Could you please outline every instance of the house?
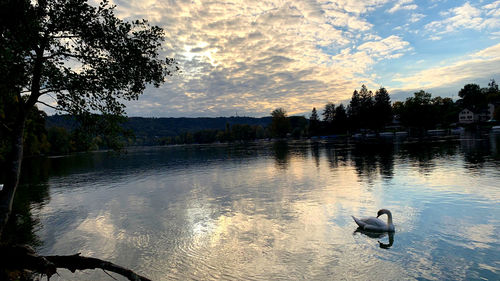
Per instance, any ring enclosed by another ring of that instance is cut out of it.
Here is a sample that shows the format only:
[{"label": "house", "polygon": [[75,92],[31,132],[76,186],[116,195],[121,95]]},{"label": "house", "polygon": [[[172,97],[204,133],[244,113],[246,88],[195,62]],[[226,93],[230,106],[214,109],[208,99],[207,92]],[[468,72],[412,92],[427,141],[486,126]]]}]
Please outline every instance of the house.
[{"label": "house", "polygon": [[459,112],[459,123],[464,124],[470,124],[475,122],[474,112],[466,108]]},{"label": "house", "polygon": [[490,103],[486,108],[484,108],[477,110],[473,110],[466,108],[462,110],[459,114],[459,123],[464,124],[468,124],[480,122],[485,122],[489,120],[493,119],[494,109],[495,111],[495,107],[494,105]]}]

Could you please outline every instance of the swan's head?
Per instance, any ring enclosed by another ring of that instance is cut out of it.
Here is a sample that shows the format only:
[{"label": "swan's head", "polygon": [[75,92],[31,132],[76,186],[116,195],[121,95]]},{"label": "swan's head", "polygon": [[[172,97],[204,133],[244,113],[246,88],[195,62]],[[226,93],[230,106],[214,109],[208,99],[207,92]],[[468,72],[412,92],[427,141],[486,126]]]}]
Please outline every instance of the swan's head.
[{"label": "swan's head", "polygon": [[377,218],[382,215],[385,214],[386,214],[390,215],[391,213],[389,210],[385,209],[380,209],[377,214]]}]

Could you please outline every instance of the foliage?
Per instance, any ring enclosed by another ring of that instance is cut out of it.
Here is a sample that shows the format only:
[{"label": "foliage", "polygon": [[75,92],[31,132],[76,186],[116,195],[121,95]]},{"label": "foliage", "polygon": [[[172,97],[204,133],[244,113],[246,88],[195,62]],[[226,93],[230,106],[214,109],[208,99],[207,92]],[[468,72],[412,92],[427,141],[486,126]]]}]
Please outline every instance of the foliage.
[{"label": "foliage", "polygon": [[320,122],[319,117],[317,113],[316,108],[313,108],[309,120],[309,129],[308,127],[309,136],[316,136],[319,134],[320,126]]},{"label": "foliage", "polygon": [[373,127],[373,117],[372,119],[374,102],[373,97],[373,93],[367,89],[366,85],[362,85],[360,91],[355,90],[349,105],[348,112],[349,118],[351,122],[351,126],[353,129],[357,129],[361,128],[365,129]]},{"label": "foliage", "polygon": [[[45,122],[46,114],[35,107],[29,112],[26,121],[24,139],[24,154],[27,156],[45,154],[49,152],[51,148],[50,142],[47,137],[47,132],[45,128]],[[9,104],[7,103],[0,103],[0,107],[3,114],[0,115],[0,124],[2,125],[0,128],[0,163],[5,162],[9,153],[11,152],[12,135],[12,131],[11,127],[15,124],[16,107],[4,106]]]},{"label": "foliage", "polygon": [[431,128],[434,123],[433,112],[431,101],[431,94],[422,90],[418,92],[415,92],[413,97],[407,98],[404,104],[404,110],[400,111],[400,119],[402,123],[408,127],[420,128],[425,129]]},{"label": "foliage", "polygon": [[[18,23],[10,23],[2,32],[2,40],[6,47],[5,55],[1,59],[15,62],[6,70],[9,75],[17,74],[21,77],[9,87],[16,90],[18,95],[25,90],[31,94],[27,102],[28,107],[36,102],[40,96],[50,93],[55,94],[58,109],[77,115],[86,112],[95,111],[107,114],[122,114],[124,106],[119,100],[136,100],[148,82],[157,86],[164,80],[164,76],[171,74],[174,63],[172,59],[161,60],[158,53],[163,37],[162,28],[150,25],[144,20],[131,23],[122,21],[115,16],[107,1],[103,1],[98,7],[93,7],[84,0],[53,0],[36,2],[22,1],[8,1],[9,8],[16,16]],[[6,64],[2,61],[4,68]]]},{"label": "foliage", "polygon": [[[0,2],[0,78],[1,105],[0,109],[2,137],[8,132],[10,140],[6,143],[2,141],[0,149],[10,151],[10,156],[6,159],[5,184],[0,194],[0,236],[11,213],[13,201],[18,185],[23,154],[42,153],[48,150],[46,135],[38,124],[41,119],[35,106],[38,102],[79,117],[79,123],[83,125],[77,133],[82,146],[93,149],[98,145],[110,147],[117,146],[120,138],[116,133],[120,121],[118,116],[124,113],[123,100],[136,100],[148,84],[159,86],[167,76],[178,70],[174,60],[160,58],[160,52],[164,34],[161,28],[149,25],[146,21],[125,22],[114,15],[113,7],[106,1],[101,2],[97,8],[89,4],[84,0],[8,0]],[[45,95],[50,96],[57,104],[47,104],[39,98]],[[103,130],[104,138],[94,134],[93,128]],[[32,144],[23,151],[23,142]],[[96,113],[102,114],[103,118],[95,117]]]},{"label": "foliage", "polygon": [[490,79],[492,80],[488,83],[488,88],[484,89],[485,90],[486,98],[488,102],[496,104],[500,103],[500,92],[499,87],[495,80],[494,79]]},{"label": "foliage", "polygon": [[485,106],[487,102],[486,100],[486,96],[481,90],[480,86],[476,84],[467,84],[459,91],[458,95],[462,98],[462,103],[464,107],[464,108],[468,108],[473,111],[474,111],[481,108]]},{"label": "foliage", "polygon": [[332,103],[330,102],[325,105],[325,108],[322,114],[323,116],[323,121],[327,122],[328,123],[333,123],[335,116],[335,105]]},{"label": "foliage", "polygon": [[339,133],[343,133],[345,132],[347,128],[348,118],[346,110],[343,104],[341,104],[335,108],[335,127],[337,132]]},{"label": "foliage", "polygon": [[378,90],[377,90],[374,97],[373,114],[372,118],[373,118],[374,127],[378,130],[382,129],[386,124],[391,122],[393,117],[391,102],[390,97],[388,91],[382,87]]},{"label": "foliage", "polygon": [[51,153],[57,155],[63,155],[75,150],[73,146],[72,147],[71,137],[70,133],[64,128],[60,127],[53,127],[48,130],[48,140],[51,145]]},{"label": "foliage", "polygon": [[271,132],[272,136],[281,138],[286,137],[287,134],[290,130],[290,122],[287,116],[286,110],[282,108],[276,108],[271,114],[272,118],[271,127]]}]

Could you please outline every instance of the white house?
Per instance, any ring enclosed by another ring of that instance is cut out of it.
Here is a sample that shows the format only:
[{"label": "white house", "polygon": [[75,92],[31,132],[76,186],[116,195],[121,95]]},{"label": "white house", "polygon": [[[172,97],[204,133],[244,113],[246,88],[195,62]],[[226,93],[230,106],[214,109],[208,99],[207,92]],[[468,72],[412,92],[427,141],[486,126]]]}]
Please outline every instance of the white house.
[{"label": "white house", "polygon": [[466,108],[459,113],[459,123],[466,124],[470,124],[475,122],[475,113],[470,110]]},{"label": "white house", "polygon": [[486,108],[479,110],[475,111],[475,112],[467,108],[463,109],[459,114],[459,123],[464,124],[469,124],[477,122],[485,122],[489,120],[493,119],[494,109],[495,111],[495,107],[494,105],[490,103]]}]

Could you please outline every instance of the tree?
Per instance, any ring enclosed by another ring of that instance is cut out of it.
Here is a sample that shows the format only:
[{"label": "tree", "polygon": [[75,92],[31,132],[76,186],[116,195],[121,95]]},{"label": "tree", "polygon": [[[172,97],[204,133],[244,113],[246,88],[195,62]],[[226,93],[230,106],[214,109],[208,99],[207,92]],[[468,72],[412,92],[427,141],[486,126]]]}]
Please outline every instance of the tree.
[{"label": "tree", "polygon": [[360,100],[359,123],[362,129],[363,128],[369,128],[373,127],[373,108],[374,102],[373,97],[373,93],[367,89],[365,85],[362,85],[362,86],[359,92]]},{"label": "tree", "polygon": [[488,102],[492,103],[496,103],[500,102],[500,92],[499,87],[495,80],[493,79],[492,78],[488,84],[488,88],[486,90],[486,97]]},{"label": "tree", "polygon": [[330,102],[325,105],[325,108],[322,114],[325,127],[326,133],[333,133],[335,124],[334,125],[335,117],[335,105],[332,103]]},{"label": "tree", "polygon": [[355,128],[359,127],[360,116],[361,106],[361,98],[357,90],[354,90],[353,94],[348,107],[348,115],[351,125],[351,127]]},{"label": "tree", "polygon": [[319,131],[320,122],[319,117],[317,113],[315,106],[312,110],[311,115],[309,119],[309,134],[310,136],[314,136],[318,135]]},{"label": "tree", "polygon": [[348,120],[346,110],[343,104],[341,104],[335,108],[335,127],[337,131],[337,132],[341,132],[343,133],[346,131],[347,127],[347,122]]},{"label": "tree", "polygon": [[373,126],[372,115],[374,101],[373,100],[373,93],[367,89],[366,85],[362,85],[360,91],[355,90],[351,99],[348,110],[349,116],[350,122],[351,120],[351,125],[354,129],[359,128],[369,128]]},{"label": "tree", "polygon": [[467,84],[459,91],[458,95],[462,98],[462,103],[465,108],[468,108],[473,111],[481,108],[485,106],[487,102],[486,100],[486,96],[481,90],[480,86],[476,84]]},{"label": "tree", "polygon": [[373,114],[374,125],[376,129],[380,129],[384,127],[385,124],[391,122],[392,118],[392,110],[390,98],[389,94],[385,88],[381,87],[380,89],[376,91],[374,99]]},{"label": "tree", "polygon": [[461,109],[455,104],[451,98],[445,97],[447,98],[442,98],[438,96],[432,99],[431,101],[433,109],[432,113],[435,124],[439,124],[443,127],[447,127],[454,123],[458,121],[458,116]]},{"label": "tree", "polygon": [[427,129],[432,127],[435,122],[435,118],[433,112],[433,107],[431,101],[431,94],[422,90],[413,94],[415,96],[407,98],[402,107],[397,109],[396,112],[399,113],[400,119],[402,123],[408,127],[412,127],[416,129],[418,134],[421,134],[423,129]]},{"label": "tree", "polygon": [[333,122],[335,118],[335,106],[333,103],[329,102],[325,105],[325,108],[322,114],[323,116],[323,121],[327,122],[328,123],[333,123]]},{"label": "tree", "polygon": [[[0,92],[4,108],[10,108],[12,113],[8,118],[3,118],[1,126],[9,129],[11,153],[8,157],[4,187],[0,194],[0,235],[11,213],[13,200],[18,185],[23,153],[23,144],[27,118],[38,102],[61,111],[80,116],[98,112],[105,116],[116,116],[124,113],[124,106],[120,100],[136,100],[148,84],[158,86],[163,82],[165,77],[176,71],[177,67],[174,60],[160,58],[159,52],[163,38],[163,30],[156,26],[150,26],[146,20],[126,22],[117,18],[108,2],[104,1],[97,7],[89,5],[86,0],[9,0],[0,2],[0,63]],[[47,104],[40,99],[43,95],[49,95],[57,101],[56,105]]]},{"label": "tree", "polygon": [[286,137],[286,136],[290,129],[290,121],[288,120],[286,110],[282,108],[276,108],[271,114],[272,118],[271,127],[271,131],[273,136],[281,138]]}]

